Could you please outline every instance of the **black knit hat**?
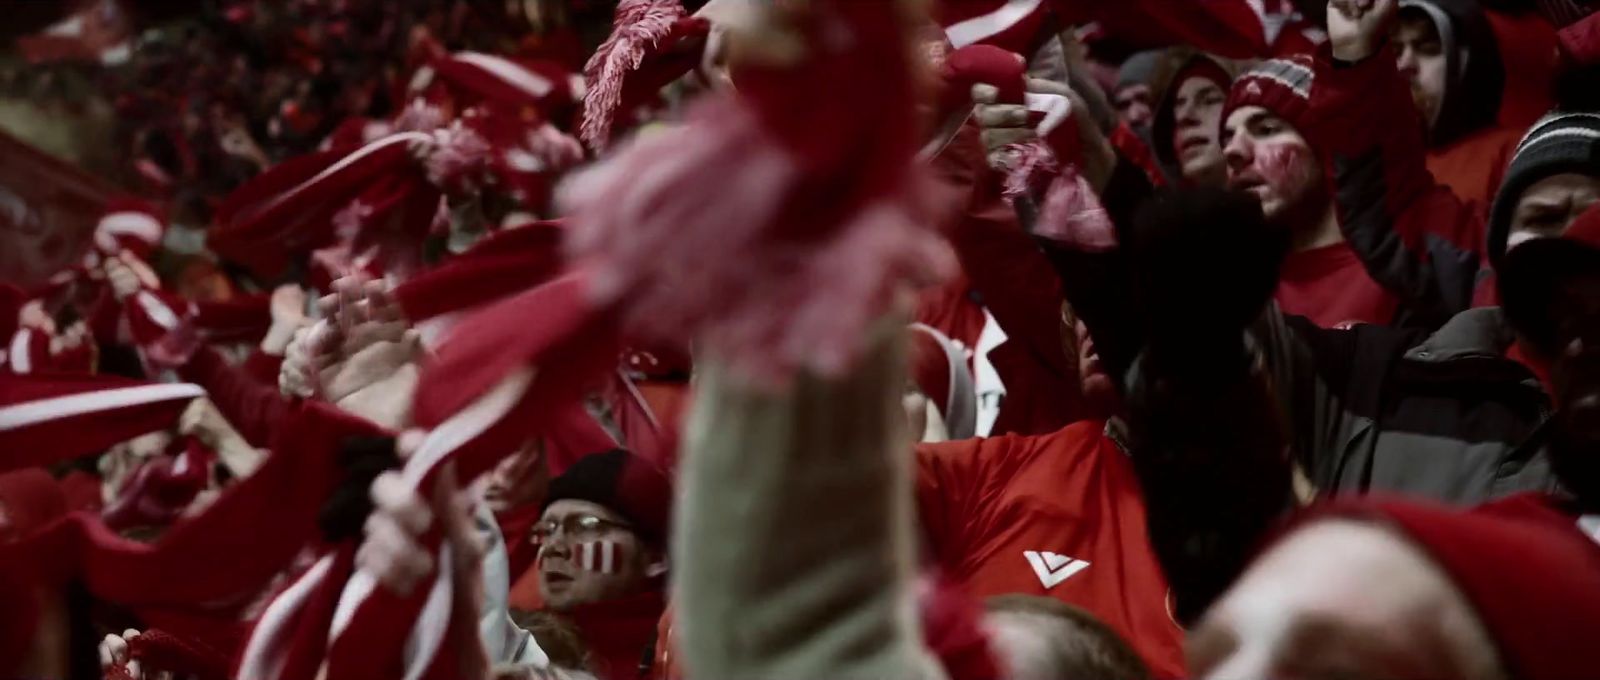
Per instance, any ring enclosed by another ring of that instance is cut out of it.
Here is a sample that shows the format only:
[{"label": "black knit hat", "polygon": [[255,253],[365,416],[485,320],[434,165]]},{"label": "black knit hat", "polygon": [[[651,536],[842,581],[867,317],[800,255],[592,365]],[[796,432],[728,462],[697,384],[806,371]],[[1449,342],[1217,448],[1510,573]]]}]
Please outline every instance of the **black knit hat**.
[{"label": "black knit hat", "polygon": [[1536,123],[1518,145],[1493,204],[1488,225],[1487,247],[1492,263],[1498,268],[1505,253],[1511,220],[1517,205],[1526,190],[1543,179],[1562,173],[1579,173],[1587,175],[1600,175],[1600,113],[1580,112],[1552,112]]},{"label": "black knit hat", "polygon": [[616,512],[625,518],[642,538],[659,546],[665,538],[670,516],[672,501],[671,483],[665,474],[650,462],[621,448],[582,457],[550,483],[548,494],[543,505],[544,510],[558,500],[578,500],[591,502]]}]

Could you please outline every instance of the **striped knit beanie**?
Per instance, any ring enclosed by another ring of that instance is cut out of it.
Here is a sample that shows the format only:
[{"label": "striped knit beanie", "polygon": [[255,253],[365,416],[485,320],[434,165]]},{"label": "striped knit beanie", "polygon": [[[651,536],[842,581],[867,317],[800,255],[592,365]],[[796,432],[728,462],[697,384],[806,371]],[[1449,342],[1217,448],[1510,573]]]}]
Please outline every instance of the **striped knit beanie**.
[{"label": "striped knit beanie", "polygon": [[1300,130],[1311,108],[1311,96],[1315,73],[1311,55],[1297,54],[1263,61],[1234,80],[1221,119],[1223,126],[1233,111],[1245,106],[1261,106]]},{"label": "striped knit beanie", "polygon": [[1487,246],[1493,264],[1498,267],[1505,252],[1512,216],[1524,192],[1537,182],[1554,175],[1571,172],[1589,175],[1600,175],[1600,113],[1578,112],[1553,112],[1534,124],[1517,147],[1496,197],[1490,215]]}]

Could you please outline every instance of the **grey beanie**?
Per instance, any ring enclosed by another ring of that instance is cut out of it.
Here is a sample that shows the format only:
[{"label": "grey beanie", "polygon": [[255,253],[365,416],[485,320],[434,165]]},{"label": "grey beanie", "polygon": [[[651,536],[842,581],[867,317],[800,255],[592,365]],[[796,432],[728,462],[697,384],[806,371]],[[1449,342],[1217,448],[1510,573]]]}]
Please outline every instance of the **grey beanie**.
[{"label": "grey beanie", "polygon": [[1125,60],[1118,72],[1116,86],[1118,90],[1133,84],[1142,84],[1153,87],[1152,81],[1157,67],[1165,52],[1164,50],[1149,50],[1136,53]]},{"label": "grey beanie", "polygon": [[1518,145],[1494,201],[1490,214],[1486,243],[1492,264],[1497,267],[1505,252],[1512,218],[1523,193],[1534,184],[1551,176],[1570,172],[1600,176],[1600,113],[1580,112],[1552,112],[1534,124]]}]

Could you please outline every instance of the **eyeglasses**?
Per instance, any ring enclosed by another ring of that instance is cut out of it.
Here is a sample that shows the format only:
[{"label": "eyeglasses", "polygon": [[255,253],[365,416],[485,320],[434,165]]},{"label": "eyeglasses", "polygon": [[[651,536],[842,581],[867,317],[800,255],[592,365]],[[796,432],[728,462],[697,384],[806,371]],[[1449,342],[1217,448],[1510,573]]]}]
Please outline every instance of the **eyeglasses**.
[{"label": "eyeglasses", "polygon": [[567,539],[580,541],[596,538],[610,529],[632,530],[630,525],[609,520],[591,514],[574,514],[558,519],[544,520],[534,525],[530,532],[530,541],[535,544],[546,544],[556,535],[558,529]]}]

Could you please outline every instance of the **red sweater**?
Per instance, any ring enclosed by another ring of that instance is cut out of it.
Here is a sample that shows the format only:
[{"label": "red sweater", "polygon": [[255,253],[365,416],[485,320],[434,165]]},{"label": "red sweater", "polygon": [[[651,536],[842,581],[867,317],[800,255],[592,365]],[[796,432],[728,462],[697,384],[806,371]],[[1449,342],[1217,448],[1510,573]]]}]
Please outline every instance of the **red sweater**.
[{"label": "red sweater", "polygon": [[964,585],[976,597],[1015,593],[1049,596],[1089,611],[1129,641],[1159,678],[1183,677],[1182,629],[1170,617],[1167,601],[1168,587],[1147,539],[1144,506],[1130,460],[1104,432],[1104,422],[1090,420],[1043,436],[1006,436],[918,446],[917,501],[930,553],[949,578]]},{"label": "red sweater", "polygon": [[1285,258],[1275,299],[1285,313],[1304,316],[1323,328],[1341,328],[1357,323],[1388,324],[1394,318],[1399,300],[1376,283],[1369,275],[1356,253],[1346,242],[1305,251],[1293,253]]}]

